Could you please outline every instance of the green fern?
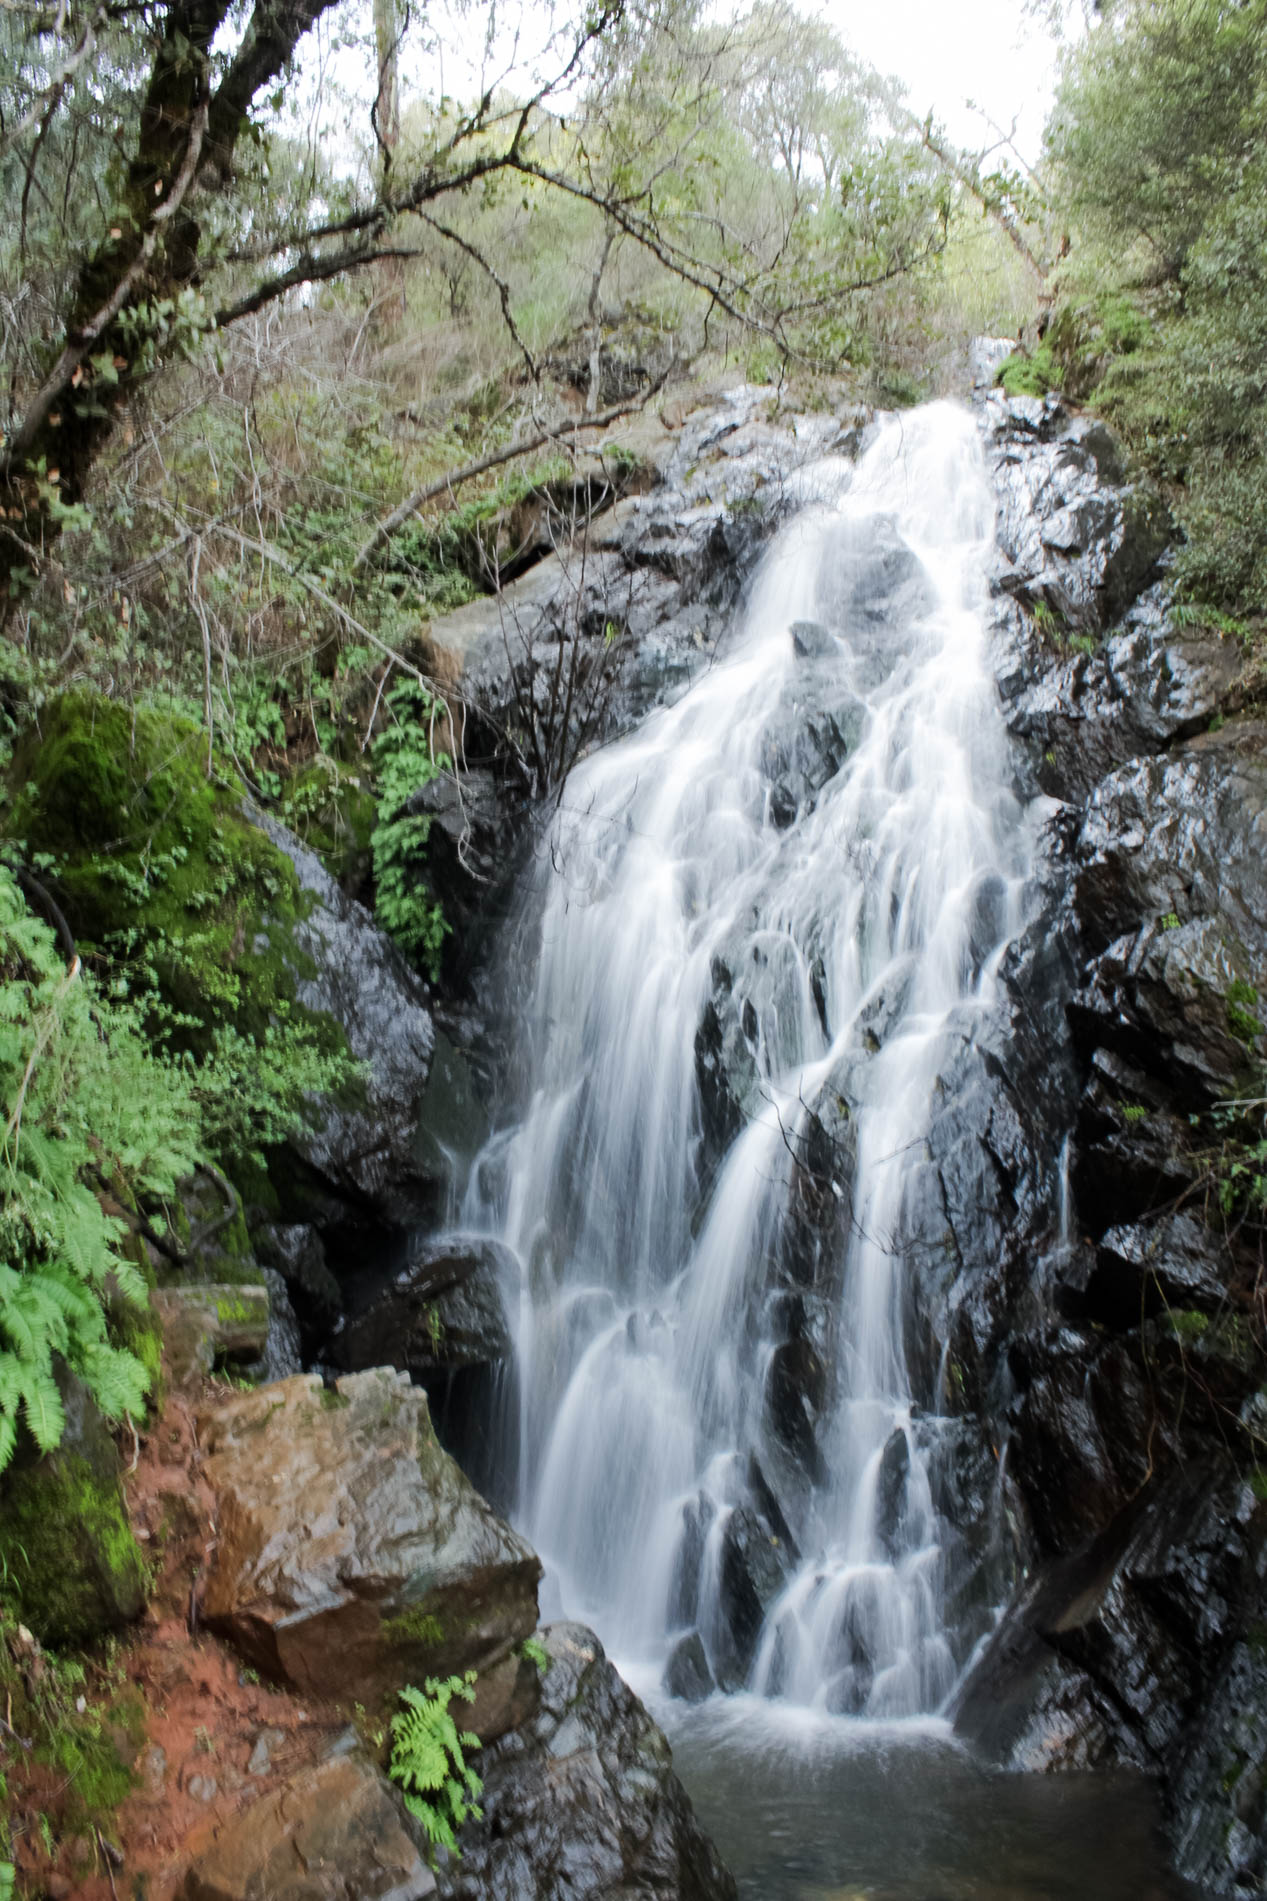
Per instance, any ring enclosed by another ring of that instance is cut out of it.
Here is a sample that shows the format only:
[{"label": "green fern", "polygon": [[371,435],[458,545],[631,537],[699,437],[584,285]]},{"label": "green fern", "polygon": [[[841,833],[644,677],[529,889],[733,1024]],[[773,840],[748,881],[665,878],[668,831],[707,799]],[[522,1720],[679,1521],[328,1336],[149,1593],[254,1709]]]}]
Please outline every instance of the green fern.
[{"label": "green fern", "polygon": [[457,1832],[468,1818],[480,1819],[483,1811],[476,1805],[483,1786],[478,1774],[466,1763],[466,1751],[481,1747],[475,1734],[459,1731],[448,1707],[455,1696],[469,1703],[474,1700],[475,1672],[467,1672],[465,1677],[453,1676],[445,1680],[426,1679],[424,1692],[410,1685],[399,1693],[405,1707],[391,1719],[393,1743],[388,1773],[401,1789],[407,1809],[424,1827],[433,1850],[441,1847],[460,1857]]},{"label": "green fern", "polygon": [[76,962],[67,971],[50,930],[30,915],[10,873],[0,864],[0,1471],[13,1456],[22,1424],[42,1453],[57,1447],[66,1423],[54,1365],[63,1360],[82,1381],[104,1414],[116,1419],[142,1411],[148,1382],[142,1363],[108,1338],[107,1302],[146,1303],[144,1279],[123,1248],[124,1224],[106,1213],[93,1182],[138,1194],[167,1195],[200,1158],[200,1115],[187,1078],[152,1053],[134,1012],[98,992]]}]

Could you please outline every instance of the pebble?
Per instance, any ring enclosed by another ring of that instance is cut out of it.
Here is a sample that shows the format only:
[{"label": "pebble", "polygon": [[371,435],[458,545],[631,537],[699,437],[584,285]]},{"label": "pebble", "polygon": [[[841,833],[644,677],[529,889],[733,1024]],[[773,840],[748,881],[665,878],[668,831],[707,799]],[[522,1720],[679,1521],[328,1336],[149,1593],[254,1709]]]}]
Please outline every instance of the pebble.
[{"label": "pebble", "polygon": [[204,1775],[196,1775],[190,1779],[187,1785],[187,1793],[199,1802],[208,1803],[213,1800],[219,1790],[215,1778]]},{"label": "pebble", "polygon": [[254,1776],[262,1776],[268,1774],[272,1766],[271,1759],[272,1752],[286,1741],[285,1732],[274,1728],[262,1730],[256,1740],[247,1767],[247,1774]]}]

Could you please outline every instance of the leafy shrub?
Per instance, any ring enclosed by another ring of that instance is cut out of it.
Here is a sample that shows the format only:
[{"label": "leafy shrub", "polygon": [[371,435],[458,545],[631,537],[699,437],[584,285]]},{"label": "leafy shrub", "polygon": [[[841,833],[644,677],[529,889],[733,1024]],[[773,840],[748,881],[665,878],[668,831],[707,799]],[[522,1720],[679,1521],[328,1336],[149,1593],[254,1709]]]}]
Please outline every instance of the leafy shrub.
[{"label": "leafy shrub", "polygon": [[151,1055],[134,1010],[101,994],[75,958],[67,969],[50,929],[31,915],[9,871],[0,864],[0,1076],[4,1121],[0,1137],[0,1470],[12,1458],[20,1417],[43,1452],[56,1447],[64,1427],[63,1408],[53,1372],[54,1355],[62,1355],[109,1418],[141,1412],[149,1380],[139,1358],[109,1342],[106,1307],[111,1296],[140,1306],[148,1300],[144,1279],[123,1248],[124,1224],[104,1211],[99,1191],[108,1185],[127,1193],[169,1195],[200,1156],[199,1117],[186,1076]]},{"label": "leafy shrub", "polygon": [[434,978],[437,974],[443,941],[450,928],[426,881],[426,847],[431,825],[431,816],[409,810],[414,794],[437,778],[450,763],[446,755],[433,753],[432,732],[446,710],[421,684],[409,679],[387,696],[393,722],[373,745],[378,784],[378,815],[372,836],[377,918],[396,944]]},{"label": "leafy shrub", "polygon": [[1008,396],[1024,395],[1041,397],[1058,385],[1061,379],[1060,367],[1049,344],[1043,342],[1032,352],[1013,352],[1000,367],[995,378]]},{"label": "leafy shrub", "polygon": [[402,1790],[407,1810],[422,1824],[433,1848],[441,1847],[460,1855],[456,1832],[470,1816],[478,1820],[483,1812],[475,1805],[483,1787],[481,1779],[465,1760],[465,1752],[481,1747],[478,1738],[470,1732],[459,1732],[448,1707],[455,1697],[471,1703],[474,1699],[475,1672],[467,1672],[465,1676],[425,1680],[425,1693],[409,1685],[399,1693],[405,1708],[390,1719],[393,1742],[388,1774]]}]

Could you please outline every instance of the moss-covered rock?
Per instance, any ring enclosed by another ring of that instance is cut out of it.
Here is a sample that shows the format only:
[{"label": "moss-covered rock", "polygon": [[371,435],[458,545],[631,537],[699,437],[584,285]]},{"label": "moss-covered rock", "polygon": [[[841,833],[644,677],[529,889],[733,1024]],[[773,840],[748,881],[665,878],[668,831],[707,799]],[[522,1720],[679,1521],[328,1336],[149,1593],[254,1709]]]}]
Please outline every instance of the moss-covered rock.
[{"label": "moss-covered rock", "polygon": [[40,864],[81,946],[148,972],[160,997],[185,1019],[178,1032],[186,1047],[201,1052],[214,1025],[230,1023],[248,1034],[259,1032],[293,996],[297,957],[291,928],[306,908],[293,867],[282,851],[244,816],[237,785],[207,771],[206,738],[193,724],[152,708],[127,706],[94,694],[75,693],[55,700],[17,746],[9,777],[15,796],[7,829]]},{"label": "moss-covered rock", "polygon": [[6,1596],[17,1605],[21,1618],[43,1642],[59,1645],[84,1643],[135,1618],[143,1608],[147,1589],[147,1566],[127,1520],[115,1446],[95,1406],[77,1381],[67,1375],[62,1382],[67,1424],[61,1447],[52,1455],[15,1464],[0,1482],[0,1569],[7,1581]]}]

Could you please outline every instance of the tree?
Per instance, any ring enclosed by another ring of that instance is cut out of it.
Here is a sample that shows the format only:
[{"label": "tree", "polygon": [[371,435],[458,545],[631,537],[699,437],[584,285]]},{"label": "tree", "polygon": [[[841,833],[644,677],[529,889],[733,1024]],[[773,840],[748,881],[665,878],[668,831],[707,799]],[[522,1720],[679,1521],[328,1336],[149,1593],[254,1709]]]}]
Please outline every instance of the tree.
[{"label": "tree", "polygon": [[1267,11],[1265,0],[1116,0],[1084,42],[1071,52],[1047,134],[1053,185],[1074,240],[1050,337],[1059,357],[1058,376],[1101,402],[1151,473],[1166,486],[1187,539],[1175,563],[1178,581],[1196,602],[1219,612],[1259,617],[1267,584],[1267,370],[1263,267],[1267,195]]},{"label": "tree", "polygon": [[[496,291],[505,321],[533,374],[498,253],[469,232],[472,208],[516,191],[526,209],[561,200],[591,216],[605,263],[614,246],[632,247],[714,311],[766,338],[777,352],[840,351],[849,339],[837,320],[848,299],[915,269],[945,243],[945,198],[911,159],[867,138],[848,99],[853,64],[783,10],[768,7],[734,30],[702,24],[689,0],[605,0],[556,35],[531,87],[489,92],[460,110],[442,102],[408,152],[396,141],[395,50],[400,35],[390,0],[377,0],[377,164],[368,189],[329,172],[287,203],[267,202],[277,143],[263,129],[275,90],[333,0],[256,0],[243,23],[228,0],[159,0],[137,9],[126,0],[70,1],[57,9],[4,12],[13,77],[0,90],[6,184],[22,196],[21,254],[31,207],[49,267],[39,295],[7,340],[11,416],[0,458],[5,520],[0,545],[0,590],[21,589],[83,500],[90,471],[122,408],[162,361],[306,286],[447,245]],[[776,177],[725,123],[725,105],[738,93],[752,138],[777,150]],[[786,42],[791,89],[758,81],[775,28]],[[813,163],[794,126],[796,86],[813,108]],[[742,217],[734,218],[736,177],[759,183]],[[833,59],[831,84],[810,70],[822,56]]]}]

